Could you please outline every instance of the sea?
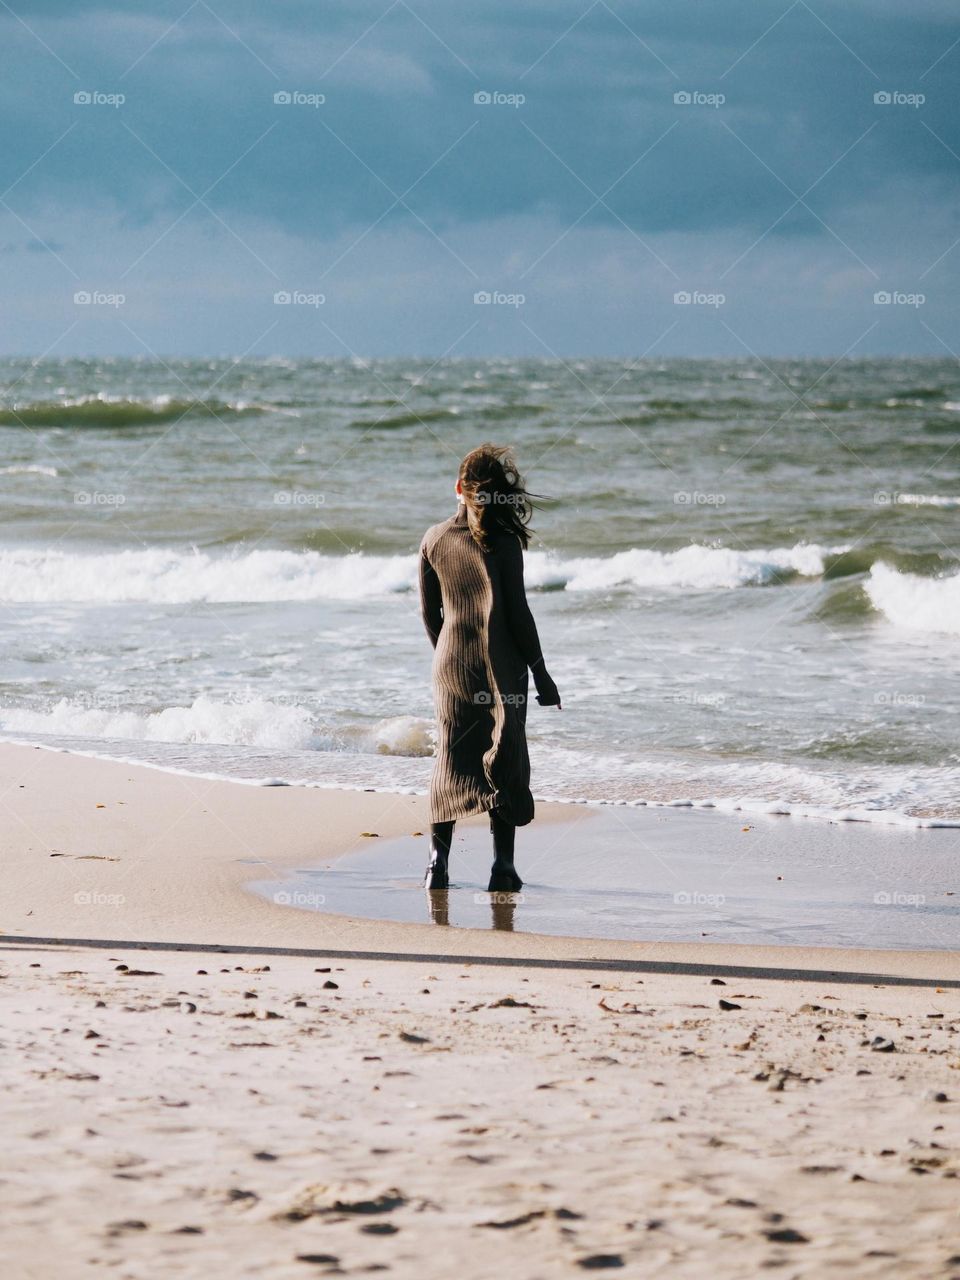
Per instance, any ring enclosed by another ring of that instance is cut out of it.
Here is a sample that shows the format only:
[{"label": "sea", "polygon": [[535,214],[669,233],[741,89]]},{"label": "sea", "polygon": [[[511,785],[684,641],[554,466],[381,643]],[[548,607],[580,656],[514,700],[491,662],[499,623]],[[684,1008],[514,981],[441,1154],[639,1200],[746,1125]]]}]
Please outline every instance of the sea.
[{"label": "sea", "polygon": [[0,368],[0,737],[243,782],[425,792],[434,748],[429,646],[418,614],[416,551],[425,528],[455,513],[453,486],[460,457],[482,441],[512,444],[538,504],[525,568],[528,593],[564,709],[530,708],[528,727],[535,796],[589,804],[686,806],[915,827],[960,825],[960,365],[949,359],[760,360],[275,359],[5,359]]}]

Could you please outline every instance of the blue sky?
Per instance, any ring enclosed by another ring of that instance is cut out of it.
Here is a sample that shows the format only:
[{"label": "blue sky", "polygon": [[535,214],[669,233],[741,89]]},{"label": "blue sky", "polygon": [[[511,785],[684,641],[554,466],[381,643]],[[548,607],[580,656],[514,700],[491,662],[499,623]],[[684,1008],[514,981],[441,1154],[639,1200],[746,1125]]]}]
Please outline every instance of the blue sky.
[{"label": "blue sky", "polygon": [[875,0],[634,3],[524,3],[384,0],[98,4],[15,1],[0,8],[5,134],[0,167],[1,350],[4,354],[585,355],[949,354],[957,349],[957,296],[960,283],[960,31],[952,2]]}]

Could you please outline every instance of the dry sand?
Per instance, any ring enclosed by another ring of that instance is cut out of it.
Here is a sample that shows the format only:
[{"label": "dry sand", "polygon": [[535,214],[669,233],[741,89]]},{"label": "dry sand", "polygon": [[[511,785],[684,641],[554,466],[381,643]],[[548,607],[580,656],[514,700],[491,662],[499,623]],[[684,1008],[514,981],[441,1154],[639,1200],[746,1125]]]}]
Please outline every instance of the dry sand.
[{"label": "dry sand", "polygon": [[[0,789],[6,820],[0,948],[0,1079],[4,1140],[0,1195],[6,1273],[18,1277],[278,1277],[385,1270],[399,1277],[551,1277],[609,1268],[635,1275],[750,1277],[771,1268],[791,1277],[960,1276],[960,976],[956,954],[601,943],[322,917],[278,907],[243,890],[264,862],[280,868],[351,847],[364,829],[400,835],[426,820],[422,798],[242,787],[18,747],[0,747]],[[264,955],[217,953],[216,944],[263,949]],[[39,940],[87,939],[85,947]]]}]

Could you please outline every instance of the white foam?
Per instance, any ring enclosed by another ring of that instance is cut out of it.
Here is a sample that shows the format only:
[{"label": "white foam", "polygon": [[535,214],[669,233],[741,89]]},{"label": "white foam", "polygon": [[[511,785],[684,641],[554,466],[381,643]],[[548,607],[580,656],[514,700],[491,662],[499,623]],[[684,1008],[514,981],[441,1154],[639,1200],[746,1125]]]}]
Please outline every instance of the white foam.
[{"label": "white foam", "polygon": [[92,706],[64,698],[47,711],[0,707],[0,731],[21,732],[108,739],[125,739],[152,742],[241,745],[280,749],[307,749],[314,735],[311,716],[303,707],[284,705],[260,698],[239,702],[225,702],[201,695],[189,707],[176,705],[150,714],[124,710],[119,706]]},{"label": "white foam", "polygon": [[[168,548],[139,549],[100,553],[14,547],[0,550],[0,603],[72,602],[89,603],[146,602],[167,604],[308,601],[326,599],[357,599],[413,590],[416,584],[416,556],[350,553],[338,556],[309,551],[258,550],[219,555]],[[669,552],[634,548],[608,557],[560,558],[544,552],[530,552],[526,561],[526,580],[532,588],[563,588],[574,591],[624,587],[722,589],[766,584],[785,572],[814,577],[823,573],[825,556],[840,549],[800,543],[791,548],[741,550],[693,545]]]},{"label": "white foam", "polygon": [[887,564],[879,563],[872,567],[870,577],[865,584],[865,589],[873,606],[897,626],[914,631],[953,634],[960,634],[960,573],[950,577],[930,578],[899,572]]},{"label": "white foam", "polygon": [[308,709],[295,703],[280,703],[259,697],[222,701],[201,694],[190,706],[174,706],[148,713],[122,709],[119,698],[100,698],[99,706],[64,698],[45,711],[17,708],[0,708],[0,733],[32,733],[69,738],[228,746],[250,746],[282,751],[344,751],[405,757],[428,757],[434,753],[435,729],[433,722],[413,715],[381,719],[371,726],[359,725],[350,730],[331,731],[316,723]]},{"label": "white foam", "polygon": [[433,755],[436,736],[434,721],[414,716],[402,716],[381,720],[363,735],[365,749],[381,755],[390,755],[410,757],[425,757]]},{"label": "white foam", "polygon": [[574,590],[607,589],[622,586],[664,588],[731,589],[743,586],[763,585],[786,573],[815,578],[823,573],[826,556],[844,549],[800,543],[791,548],[744,550],[694,545],[667,552],[635,548],[607,557],[591,557],[563,560],[541,553],[528,553],[526,564],[526,580],[529,585]]},{"label": "white foam", "polygon": [[142,549],[107,553],[84,553],[50,550],[13,548],[0,551],[0,602],[61,602],[111,603],[116,602],[186,603],[271,602],[358,598],[411,589],[416,561],[406,556],[324,555],[314,552],[257,550],[240,554],[215,556],[199,551],[186,552],[174,549]]},{"label": "white foam", "polygon": [[57,477],[59,473],[55,467],[38,464],[14,464],[0,468],[0,475],[35,474],[53,478]]}]

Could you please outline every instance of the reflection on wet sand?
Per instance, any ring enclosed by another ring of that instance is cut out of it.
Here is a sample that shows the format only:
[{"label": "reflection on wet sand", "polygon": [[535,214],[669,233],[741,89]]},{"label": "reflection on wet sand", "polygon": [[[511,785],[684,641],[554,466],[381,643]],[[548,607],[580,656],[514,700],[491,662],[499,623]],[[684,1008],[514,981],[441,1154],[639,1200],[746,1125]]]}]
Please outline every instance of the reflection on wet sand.
[{"label": "reflection on wet sand", "polygon": [[[491,928],[495,930],[513,932],[516,908],[523,900],[523,893],[492,892],[484,894],[474,894],[474,901],[478,903],[488,899],[491,910]],[[425,893],[429,919],[435,925],[450,926],[449,909],[449,890],[429,890]]]},{"label": "reflection on wet sand", "polygon": [[449,926],[449,890],[432,890],[426,889],[425,894],[427,901],[427,909],[431,922],[437,925]]}]

